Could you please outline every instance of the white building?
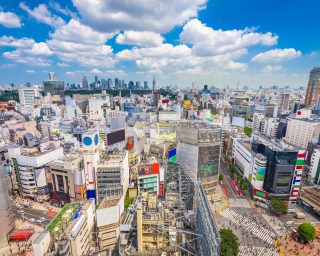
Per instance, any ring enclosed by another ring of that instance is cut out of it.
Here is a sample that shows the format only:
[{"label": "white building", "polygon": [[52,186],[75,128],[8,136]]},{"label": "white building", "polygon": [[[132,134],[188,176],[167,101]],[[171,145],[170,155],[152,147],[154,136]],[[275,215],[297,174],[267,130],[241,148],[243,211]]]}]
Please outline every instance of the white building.
[{"label": "white building", "polygon": [[320,183],[320,164],[319,166],[320,160],[320,149],[314,149],[313,153],[311,157],[309,175],[309,182],[315,184],[315,185],[319,185]]},{"label": "white building", "polygon": [[20,102],[20,104],[28,106],[34,106],[35,101],[35,97],[39,97],[40,96],[39,91],[39,89],[34,87],[22,87],[24,88],[19,88],[18,91]]},{"label": "white building", "polygon": [[169,121],[176,122],[180,120],[180,112],[170,111],[159,111],[159,121]]},{"label": "white building", "polygon": [[296,116],[289,119],[288,122],[286,134],[284,141],[292,145],[306,149],[308,145],[308,143],[313,141],[316,142],[318,141],[320,133],[320,118],[315,119],[311,117],[309,110],[302,109],[304,110],[298,110]]},{"label": "white building", "polygon": [[33,151],[25,149],[20,151],[22,154],[16,157],[17,162],[19,166],[19,172],[22,191],[22,195],[29,197],[34,197],[37,195],[45,195],[47,187],[46,172],[46,165],[51,162],[56,160],[63,156],[63,148],[53,148],[43,152],[39,151]]}]

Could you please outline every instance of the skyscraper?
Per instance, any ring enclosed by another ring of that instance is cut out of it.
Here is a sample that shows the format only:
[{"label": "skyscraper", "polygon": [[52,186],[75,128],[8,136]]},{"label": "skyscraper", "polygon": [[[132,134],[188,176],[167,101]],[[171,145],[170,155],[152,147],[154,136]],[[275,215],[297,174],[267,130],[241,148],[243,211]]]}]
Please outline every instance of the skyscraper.
[{"label": "skyscraper", "polygon": [[320,67],[316,67],[312,69],[310,73],[308,85],[306,94],[305,101],[306,106],[311,106],[315,104],[317,100],[318,96],[320,96]]},{"label": "skyscraper", "polygon": [[47,80],[43,81],[43,86],[45,95],[48,93],[52,94],[50,95],[55,95],[64,96],[64,81],[60,81],[56,80],[57,78],[56,74],[53,72],[49,72],[49,80]]},{"label": "skyscraper", "polygon": [[153,94],[155,92],[156,88],[156,84],[155,77],[153,77]]},{"label": "skyscraper", "polygon": [[82,88],[87,89],[88,89],[88,81],[85,75],[84,76],[82,80]]},{"label": "skyscraper", "polygon": [[148,89],[148,82],[146,81],[144,81],[144,89]]},{"label": "skyscraper", "polygon": [[278,99],[278,103],[277,105],[282,108],[282,110],[286,111],[287,110],[289,109],[289,101],[290,93],[282,92],[279,95]]}]

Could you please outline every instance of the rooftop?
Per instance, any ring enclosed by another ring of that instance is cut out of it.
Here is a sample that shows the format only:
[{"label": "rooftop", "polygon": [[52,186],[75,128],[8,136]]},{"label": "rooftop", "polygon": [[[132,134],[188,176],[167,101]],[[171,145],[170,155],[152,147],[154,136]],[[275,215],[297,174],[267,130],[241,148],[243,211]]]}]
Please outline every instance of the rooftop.
[{"label": "rooftop", "polygon": [[116,206],[119,202],[121,198],[122,197],[116,197],[114,198],[107,198],[103,199],[103,200],[98,207],[98,209],[100,209]]}]

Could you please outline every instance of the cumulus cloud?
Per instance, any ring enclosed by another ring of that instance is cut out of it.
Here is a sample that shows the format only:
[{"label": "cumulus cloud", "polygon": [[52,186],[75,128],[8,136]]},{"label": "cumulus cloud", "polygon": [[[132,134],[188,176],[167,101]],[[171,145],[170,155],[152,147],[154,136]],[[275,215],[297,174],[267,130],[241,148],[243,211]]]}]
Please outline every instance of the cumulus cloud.
[{"label": "cumulus cloud", "polygon": [[57,27],[61,26],[65,24],[65,21],[60,17],[55,15],[50,12],[45,4],[40,4],[36,7],[33,9],[32,9],[22,2],[22,3],[19,4],[20,8],[27,12],[28,14],[34,18],[39,22],[55,27]]},{"label": "cumulus cloud", "polygon": [[163,43],[164,39],[160,34],[154,32],[142,31],[126,31],[122,34],[119,34],[116,39],[117,44],[122,44],[140,46],[147,46],[147,47],[160,45]]},{"label": "cumulus cloud", "polygon": [[18,28],[22,27],[22,25],[20,17],[16,15],[16,14],[12,12],[8,12],[0,11],[0,25],[3,25],[4,27],[11,28]]},{"label": "cumulus cloud", "polygon": [[29,38],[23,38],[17,39],[11,36],[7,36],[3,35],[5,36],[0,37],[0,46],[16,47],[19,48],[27,48],[32,46],[35,42],[33,39]]},{"label": "cumulus cloud", "polygon": [[236,62],[232,61],[228,61],[230,62],[226,63],[225,68],[226,70],[237,71],[246,71],[247,69],[247,64],[245,63]]},{"label": "cumulus cloud", "polygon": [[26,65],[35,66],[42,66],[42,67],[46,66],[50,66],[50,64],[48,60],[44,58],[25,55],[22,49],[15,49],[17,50],[5,52],[2,54],[4,58],[8,59],[17,63],[28,64]]},{"label": "cumulus cloud", "polygon": [[300,57],[302,54],[301,52],[296,50],[293,48],[289,48],[285,49],[276,49],[260,53],[253,57],[252,60],[254,62],[260,63],[277,62],[288,60]]},{"label": "cumulus cloud", "polygon": [[71,0],[80,14],[82,21],[86,24],[97,30],[104,32],[113,32],[122,30],[127,31],[151,31],[163,33],[169,31],[176,26],[184,24],[188,20],[193,17],[197,17],[199,10],[205,9],[206,0],[171,0],[169,5],[167,0],[134,0],[136,1],[128,0],[119,1],[109,0]]},{"label": "cumulus cloud", "polygon": [[51,38],[62,41],[66,41],[70,42],[88,44],[92,44],[96,45],[105,43],[107,39],[110,39],[115,34],[109,33],[101,33],[94,30],[88,26],[81,24],[79,20],[73,19],[71,19],[67,24],[58,28],[52,33],[50,35]]},{"label": "cumulus cloud", "polygon": [[26,69],[26,73],[35,73],[35,71],[33,70],[28,69],[27,71]]},{"label": "cumulus cloud", "polygon": [[265,73],[269,73],[282,71],[283,69],[284,68],[280,65],[271,66],[273,65],[266,65],[268,66],[264,67],[262,71]]},{"label": "cumulus cloud", "polygon": [[183,30],[180,35],[180,42],[190,44],[193,46],[192,48],[195,53],[200,56],[211,55],[215,55],[221,53],[233,51],[241,49],[260,44],[269,46],[277,43],[278,36],[271,33],[257,33],[254,29],[234,30],[215,30],[203,23],[197,19],[192,19],[184,25]]},{"label": "cumulus cloud", "polygon": [[102,72],[102,71],[96,68],[95,68],[91,70],[90,73],[95,74],[101,74]]},{"label": "cumulus cloud", "polygon": [[27,49],[23,51],[26,53],[32,55],[43,55],[47,56],[52,55],[52,51],[51,51],[46,43],[42,42],[38,43],[35,43],[33,44],[31,49]]},{"label": "cumulus cloud", "polygon": [[69,64],[65,63],[57,63],[57,66],[62,67],[69,67]]}]

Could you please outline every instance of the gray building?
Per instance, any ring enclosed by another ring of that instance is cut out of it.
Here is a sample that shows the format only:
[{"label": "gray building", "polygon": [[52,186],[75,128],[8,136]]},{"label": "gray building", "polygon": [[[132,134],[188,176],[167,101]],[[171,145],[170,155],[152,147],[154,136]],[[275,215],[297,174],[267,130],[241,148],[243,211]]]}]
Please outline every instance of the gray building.
[{"label": "gray building", "polygon": [[222,149],[222,144],[223,132],[221,126],[211,125],[206,124],[208,123],[192,121],[180,123],[177,127],[176,131],[177,151],[177,160],[188,164],[196,177],[200,179],[205,188],[213,187],[216,182],[220,166],[220,157]]},{"label": "gray building", "polygon": [[48,92],[49,93],[52,95],[58,95],[62,97],[64,96],[64,81],[49,80],[45,80],[44,82],[43,80],[44,92],[46,96]]}]

